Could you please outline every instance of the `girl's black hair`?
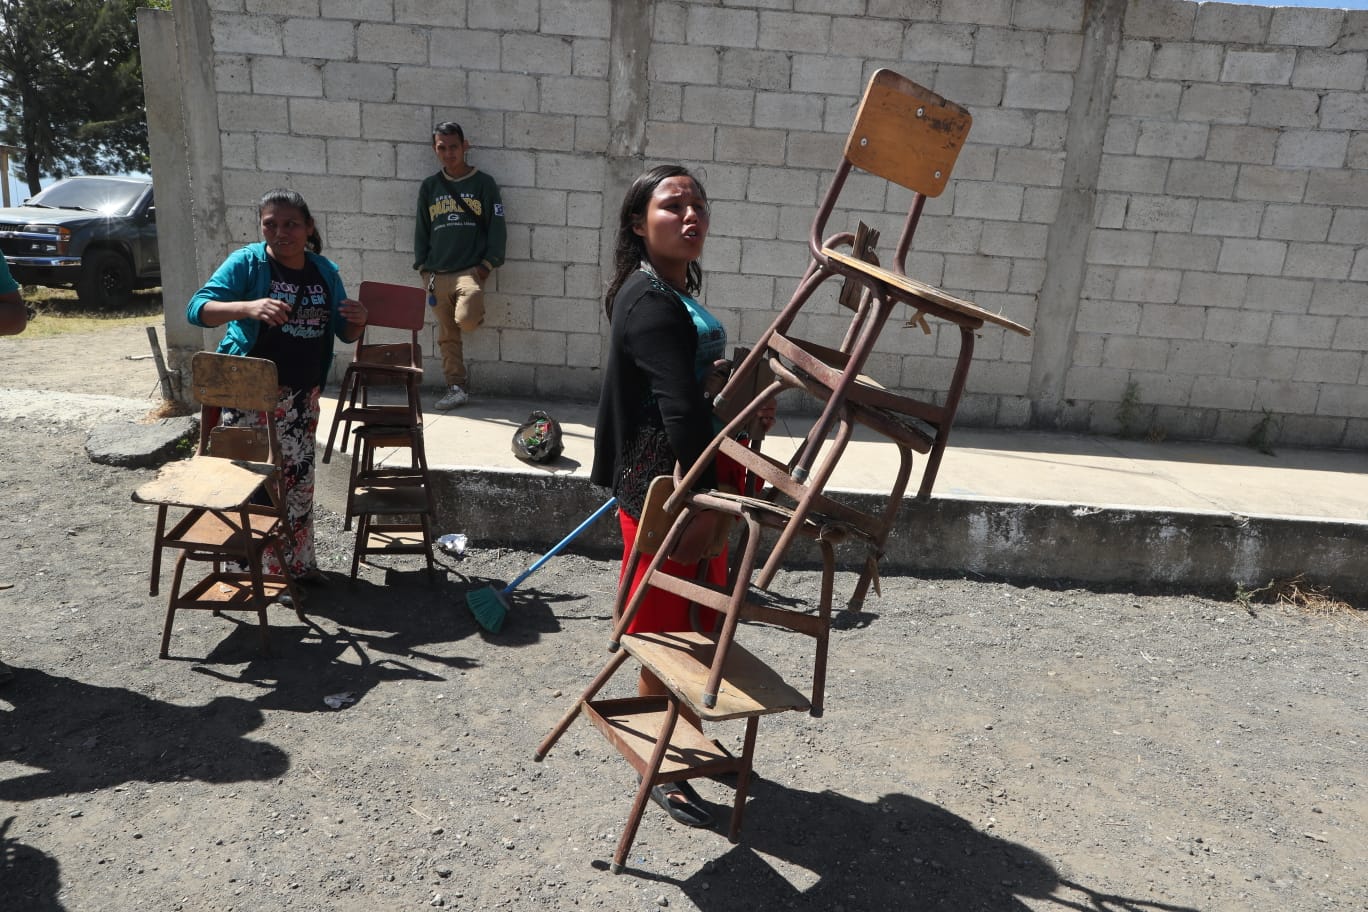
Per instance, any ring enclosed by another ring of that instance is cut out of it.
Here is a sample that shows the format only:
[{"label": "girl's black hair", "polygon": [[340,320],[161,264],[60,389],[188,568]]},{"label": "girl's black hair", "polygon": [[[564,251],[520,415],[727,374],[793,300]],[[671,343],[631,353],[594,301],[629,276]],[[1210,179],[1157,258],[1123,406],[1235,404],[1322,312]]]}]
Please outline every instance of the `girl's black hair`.
[{"label": "girl's black hair", "polygon": [[[665,180],[675,177],[685,177],[691,180],[706,204],[707,196],[702,184],[696,176],[681,165],[660,165],[636,177],[624,197],[619,216],[619,223],[614,256],[614,271],[605,296],[605,312],[611,320],[614,299],[622,286],[643,261],[648,261],[644,239],[633,230],[644,218],[647,205],[656,188]],[[702,276],[701,268],[696,261],[688,264],[686,272],[686,293],[696,295],[701,288]]]},{"label": "girl's black hair", "polygon": [[321,238],[307,204],[298,192],[287,188],[277,188],[267,192],[261,197],[258,208],[258,217],[267,205],[276,205],[287,206],[299,210],[310,227],[310,233],[306,243],[311,251],[317,254],[321,253],[322,243]]}]

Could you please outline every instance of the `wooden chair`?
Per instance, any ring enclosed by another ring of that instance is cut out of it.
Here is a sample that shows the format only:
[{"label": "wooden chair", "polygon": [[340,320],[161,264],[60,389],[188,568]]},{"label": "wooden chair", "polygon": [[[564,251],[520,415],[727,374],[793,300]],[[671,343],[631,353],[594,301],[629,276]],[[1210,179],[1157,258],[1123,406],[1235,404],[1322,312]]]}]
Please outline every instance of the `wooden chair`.
[{"label": "wooden chair", "polygon": [[[768,485],[772,499],[792,504],[792,522],[781,532],[755,582],[761,588],[769,587],[788,549],[811,513],[858,531],[868,555],[850,607],[858,607],[877,572],[877,561],[895,520],[911,474],[913,451],[928,455],[917,496],[929,497],[968,374],[975,334],[988,322],[1027,335],[1028,329],[908,276],[904,266],[926,199],[942,193],[972,121],[968,111],[886,68],[874,73],[857,112],[839,165],[809,230],[810,263],[792,298],[762,335],[717,399],[720,411],[764,363],[776,374],[767,395],[791,388],[801,389],[821,402],[821,411],[792,457],[784,463],[736,442],[733,433],[768,396],[761,394],[744,407],[679,484],[677,498],[693,488],[703,467],[718,451],[733,457]],[[939,403],[894,393],[863,372],[883,329],[899,304],[911,308],[909,323],[928,329],[927,315],[950,323],[959,334],[960,352]],[[844,231],[826,236],[828,220],[840,204],[847,178],[855,168],[914,191],[889,266],[878,265],[866,239]],[[900,449],[900,469],[892,481],[886,508],[876,515],[856,510],[823,492],[858,424],[872,428]],[[841,301],[852,313],[842,338],[819,342],[794,335],[799,316],[818,288],[833,277],[845,280]]]},{"label": "wooden chair", "polygon": [[[149,594],[158,595],[163,547],[178,551],[159,656],[167,657],[174,616],[181,609],[256,611],[258,617],[263,651],[269,651],[267,605],[288,593],[300,620],[304,620],[301,596],[285,568],[286,515],[281,476],[280,448],[273,414],[279,394],[276,367],[271,361],[201,352],[192,357],[193,392],[202,406],[198,450],[192,458],[166,465],[153,480],[135,490],[133,501],[157,506]],[[265,413],[265,427],[218,427],[218,416],[223,407]],[[187,560],[211,562],[213,571],[182,593],[181,589]],[[270,548],[284,571],[281,575],[266,575],[263,556]],[[169,523],[172,508],[184,510],[174,523]],[[262,491],[268,504],[258,503]]]},{"label": "wooden chair", "polygon": [[[424,327],[426,294],[420,287],[366,281],[361,284],[358,296],[367,311],[367,323],[356,343],[353,360],[344,373],[322,461],[330,461],[339,426],[342,430],[341,449],[347,451],[352,424],[384,425],[414,429],[411,435],[416,457],[422,458],[422,410],[420,392],[423,373],[419,333]],[[405,330],[410,334],[407,342],[376,341],[376,329]],[[403,402],[372,400],[373,393],[393,393],[397,387],[402,394]]]}]

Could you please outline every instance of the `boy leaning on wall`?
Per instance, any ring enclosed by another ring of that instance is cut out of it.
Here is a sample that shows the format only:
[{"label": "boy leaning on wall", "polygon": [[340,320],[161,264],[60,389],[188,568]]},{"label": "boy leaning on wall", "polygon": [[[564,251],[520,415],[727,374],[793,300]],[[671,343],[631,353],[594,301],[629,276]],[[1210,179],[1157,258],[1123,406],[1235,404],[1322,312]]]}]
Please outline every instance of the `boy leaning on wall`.
[{"label": "boy leaning on wall", "polygon": [[441,168],[423,181],[418,194],[414,241],[415,269],[419,270],[438,323],[438,342],[447,390],[435,406],[444,411],[468,402],[468,375],[463,352],[463,333],[473,332],[484,320],[484,285],[492,271],[504,262],[506,234],[503,206],[496,181],[467,162],[466,155],[470,146],[459,123],[443,121],[433,128],[433,148]]}]

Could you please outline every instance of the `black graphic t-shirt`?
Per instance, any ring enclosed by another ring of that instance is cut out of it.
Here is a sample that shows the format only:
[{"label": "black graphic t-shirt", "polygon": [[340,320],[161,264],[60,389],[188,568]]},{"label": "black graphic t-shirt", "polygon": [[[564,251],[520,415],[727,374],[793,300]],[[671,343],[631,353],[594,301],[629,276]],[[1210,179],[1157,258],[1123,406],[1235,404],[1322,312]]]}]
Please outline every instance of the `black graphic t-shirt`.
[{"label": "black graphic t-shirt", "polygon": [[250,355],[271,360],[277,365],[279,384],[294,389],[309,389],[322,383],[322,354],[325,335],[331,331],[332,308],[326,285],[317,267],[309,260],[303,269],[291,269],[268,257],[271,274],[269,297],[281,300],[292,307],[287,323],[277,327],[262,325]]}]

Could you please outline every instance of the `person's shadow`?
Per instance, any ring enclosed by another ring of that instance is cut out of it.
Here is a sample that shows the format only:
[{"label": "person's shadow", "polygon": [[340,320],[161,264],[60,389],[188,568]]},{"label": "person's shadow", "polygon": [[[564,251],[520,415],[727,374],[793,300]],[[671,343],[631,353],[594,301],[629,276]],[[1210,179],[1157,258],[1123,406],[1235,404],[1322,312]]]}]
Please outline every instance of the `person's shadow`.
[{"label": "person's shadow", "polygon": [[15,681],[6,687],[5,698],[15,708],[0,714],[0,756],[37,771],[0,780],[0,801],[26,801],[98,790],[133,781],[160,782],[191,780],[220,783],[269,780],[283,775],[289,767],[288,755],[276,746],[247,739],[244,735],[262,726],[262,710],[245,699],[218,696],[202,706],[182,706],[150,698],[125,688],[101,687],[31,668],[17,669]]},{"label": "person's shadow", "polygon": [[30,912],[63,912],[64,908],[57,899],[60,889],[60,867],[55,859],[8,836],[9,829],[15,819],[12,815],[0,824],[0,896],[5,898],[5,908]]},{"label": "person's shadow", "polygon": [[[1062,908],[1090,912],[1195,912],[1199,910],[1137,899],[1104,895],[1062,879],[1052,864],[1033,849],[991,835],[943,808],[913,796],[893,793],[868,804],[832,791],[807,792],[760,780],[753,783],[739,843],[678,885],[703,912],[747,912],[803,910],[880,910],[969,912],[1031,912],[1023,898],[1048,899]],[[714,806],[718,831],[725,834],[731,808]],[[634,854],[628,858],[628,871],[666,881],[632,866],[642,860]],[[1068,890],[1082,894],[1077,900],[1066,894]]]}]

